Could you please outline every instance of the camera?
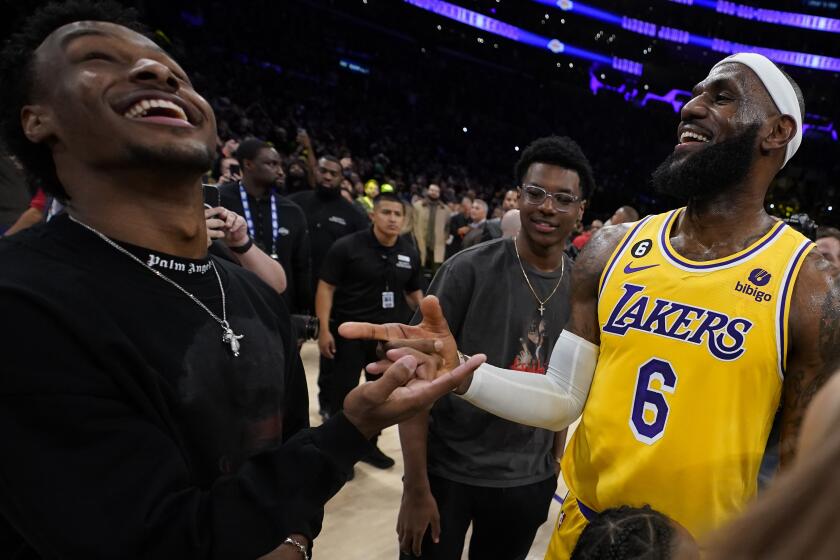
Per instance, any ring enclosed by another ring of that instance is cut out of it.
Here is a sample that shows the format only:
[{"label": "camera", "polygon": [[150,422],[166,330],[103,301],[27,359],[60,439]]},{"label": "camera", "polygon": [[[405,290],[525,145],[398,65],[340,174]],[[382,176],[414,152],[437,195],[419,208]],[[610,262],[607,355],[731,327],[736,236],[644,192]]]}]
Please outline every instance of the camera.
[{"label": "camera", "polygon": [[808,214],[804,213],[792,214],[789,218],[784,218],[783,221],[790,226],[801,233],[808,238],[812,240],[816,239],[818,226],[816,222],[810,218]]},{"label": "camera", "polygon": [[291,320],[292,334],[294,339],[301,340],[314,340],[318,338],[320,329],[319,321],[317,317],[308,315],[291,314]]}]

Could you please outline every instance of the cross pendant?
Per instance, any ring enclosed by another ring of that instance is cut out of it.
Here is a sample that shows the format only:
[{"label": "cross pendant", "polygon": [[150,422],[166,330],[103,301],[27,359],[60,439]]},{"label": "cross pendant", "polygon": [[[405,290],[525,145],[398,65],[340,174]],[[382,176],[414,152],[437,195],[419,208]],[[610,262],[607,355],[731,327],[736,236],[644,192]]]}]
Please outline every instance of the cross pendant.
[{"label": "cross pendant", "polygon": [[538,309],[539,309],[540,315],[543,316],[544,312],[545,309],[544,304],[541,303]]},{"label": "cross pendant", "polygon": [[238,357],[241,345],[239,339],[244,338],[244,335],[236,335],[232,329],[228,327],[229,328],[224,329],[224,333],[222,339],[223,343],[230,345],[231,352],[233,353],[234,357]]}]

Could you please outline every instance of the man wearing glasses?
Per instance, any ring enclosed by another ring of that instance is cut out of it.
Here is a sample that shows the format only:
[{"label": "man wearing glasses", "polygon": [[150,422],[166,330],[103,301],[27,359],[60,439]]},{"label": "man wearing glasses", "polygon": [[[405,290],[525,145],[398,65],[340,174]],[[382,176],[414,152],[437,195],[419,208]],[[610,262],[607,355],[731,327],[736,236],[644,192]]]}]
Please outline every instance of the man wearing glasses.
[{"label": "man wearing glasses", "polygon": [[[468,525],[474,524],[469,553],[472,558],[526,558],[538,527],[544,522],[557,484],[558,462],[564,447],[565,433],[523,426],[494,416],[454,396],[446,396],[427,414],[419,415],[399,427],[405,464],[404,492],[398,524],[401,553],[437,559],[460,558]],[[515,238],[499,239],[463,250],[442,265],[428,291],[437,297],[460,350],[467,354],[484,350],[494,366],[544,375],[551,350],[570,314],[569,291],[572,261],[564,256],[565,241],[582,214],[585,200],[595,188],[590,165],[577,144],[567,137],[549,137],[536,140],[525,150],[515,168],[515,178],[519,185],[521,230]]]}]

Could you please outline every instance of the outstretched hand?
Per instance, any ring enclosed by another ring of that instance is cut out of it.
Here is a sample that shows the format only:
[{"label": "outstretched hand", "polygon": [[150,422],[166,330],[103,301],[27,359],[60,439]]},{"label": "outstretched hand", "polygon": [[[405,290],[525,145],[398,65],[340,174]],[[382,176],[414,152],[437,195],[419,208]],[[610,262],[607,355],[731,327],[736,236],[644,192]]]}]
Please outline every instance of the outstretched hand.
[{"label": "outstretched hand", "polygon": [[[395,323],[379,324],[355,322],[347,322],[339,326],[339,332],[342,337],[349,339],[359,339],[376,340],[384,342],[385,350],[404,349],[396,354],[389,352],[388,356],[402,357],[410,354],[417,359],[417,376],[426,380],[431,380],[447,373],[459,364],[457,345],[444,316],[438,299],[434,296],[427,296],[421,301],[420,308],[423,320],[416,326]],[[370,373],[383,373],[395,360],[384,360],[371,365],[367,368]]]},{"label": "outstretched hand", "polygon": [[400,358],[388,368],[380,379],[360,385],[349,393],[344,402],[344,415],[368,439],[386,427],[399,423],[432,406],[436,400],[458,387],[480,365],[486,360],[486,356],[478,354],[452,370],[442,374],[433,380],[419,379],[415,373],[419,362],[412,356],[405,356]]}]

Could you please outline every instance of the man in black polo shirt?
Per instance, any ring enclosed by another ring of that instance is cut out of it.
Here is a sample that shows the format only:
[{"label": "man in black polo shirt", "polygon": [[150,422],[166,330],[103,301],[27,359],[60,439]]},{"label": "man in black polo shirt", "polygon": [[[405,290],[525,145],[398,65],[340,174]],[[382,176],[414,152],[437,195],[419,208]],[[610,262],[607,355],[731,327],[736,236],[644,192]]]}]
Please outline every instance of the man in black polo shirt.
[{"label": "man in black polo shirt", "polygon": [[[320,324],[319,346],[322,356],[320,363],[321,372],[331,372],[332,385],[328,400],[332,407],[326,411],[331,415],[342,410],[345,396],[359,383],[359,373],[366,364],[376,360],[374,341],[348,340],[339,336],[337,330],[339,324],[346,321],[361,321],[378,323],[404,322],[419,305],[422,295],[419,257],[412,245],[399,236],[405,213],[403,202],[394,194],[384,193],[376,197],[372,214],[373,227],[345,237],[335,243],[327,254],[322,264],[316,298],[316,311]],[[363,461],[381,468],[391,467],[395,462],[378,449]]]},{"label": "man in black polo shirt", "polygon": [[[356,207],[341,196],[340,184],[343,177],[339,160],[332,155],[324,155],[318,161],[317,172],[318,184],[314,190],[298,192],[290,196],[290,200],[299,205],[305,214],[309,226],[311,250],[311,294],[315,293],[322,261],[335,241],[349,234],[369,228],[369,222]],[[333,393],[329,370],[320,369],[318,378],[320,411],[323,415],[336,408],[336,403],[329,402],[329,395]]]},{"label": "man in black polo shirt", "polygon": [[219,188],[222,206],[237,213],[245,218],[251,238],[257,246],[281,264],[286,272],[287,286],[284,296],[291,309],[296,312],[308,312],[311,308],[310,253],[309,232],[303,211],[286,197],[280,195],[276,189],[284,178],[281,157],[270,144],[253,137],[242,142],[235,153],[242,170],[242,181],[226,184]]}]

